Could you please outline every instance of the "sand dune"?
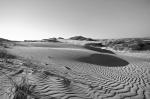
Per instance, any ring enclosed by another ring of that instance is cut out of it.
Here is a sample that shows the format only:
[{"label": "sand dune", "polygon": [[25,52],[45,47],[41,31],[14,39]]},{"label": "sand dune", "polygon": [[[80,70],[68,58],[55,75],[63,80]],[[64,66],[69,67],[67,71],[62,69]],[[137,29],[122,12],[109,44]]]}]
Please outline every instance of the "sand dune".
[{"label": "sand dune", "polygon": [[[41,71],[31,73],[28,77],[30,82],[35,83],[35,87],[32,93],[33,96],[37,96],[37,98],[47,99],[51,98],[58,99],[112,99],[150,99],[150,71],[150,66],[149,57],[144,57],[145,59],[134,56],[131,52],[130,55],[116,54],[109,54],[83,49],[78,48],[76,51],[71,48],[53,48],[47,47],[49,48],[37,47],[16,47],[9,50],[11,53],[27,58],[39,61],[45,64],[45,69]],[[56,70],[52,70],[53,67]]]}]

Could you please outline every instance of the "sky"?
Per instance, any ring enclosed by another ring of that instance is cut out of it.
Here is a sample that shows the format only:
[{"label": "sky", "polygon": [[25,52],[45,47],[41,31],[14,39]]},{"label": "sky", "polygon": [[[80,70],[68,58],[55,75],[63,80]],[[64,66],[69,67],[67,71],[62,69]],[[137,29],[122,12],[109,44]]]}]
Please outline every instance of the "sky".
[{"label": "sky", "polygon": [[4,38],[12,40],[33,40],[44,39],[54,37],[60,37],[67,38],[80,35],[88,37],[100,39],[107,38],[116,38],[139,37],[150,37],[150,0],[0,0],[0,38]]}]

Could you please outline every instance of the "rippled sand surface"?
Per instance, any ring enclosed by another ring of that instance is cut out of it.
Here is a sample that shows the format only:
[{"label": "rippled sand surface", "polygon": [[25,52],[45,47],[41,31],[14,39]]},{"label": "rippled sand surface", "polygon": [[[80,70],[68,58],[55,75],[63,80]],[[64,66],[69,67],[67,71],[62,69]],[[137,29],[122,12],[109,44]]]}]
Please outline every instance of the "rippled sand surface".
[{"label": "rippled sand surface", "polygon": [[[11,53],[30,59],[34,60],[39,61],[44,65],[46,69],[39,69],[39,71],[32,71],[31,73],[27,73],[26,77],[30,80],[27,81],[35,85],[31,93],[32,96],[37,97],[36,99],[150,99],[150,64],[149,53],[144,58],[141,52],[141,58],[139,52],[138,57],[134,54],[130,53],[129,55],[119,54],[113,54],[101,53],[89,50],[83,49],[77,48],[79,49],[67,48],[54,48],[32,47],[16,47],[12,49],[9,49]],[[24,75],[21,73],[17,75]]]}]

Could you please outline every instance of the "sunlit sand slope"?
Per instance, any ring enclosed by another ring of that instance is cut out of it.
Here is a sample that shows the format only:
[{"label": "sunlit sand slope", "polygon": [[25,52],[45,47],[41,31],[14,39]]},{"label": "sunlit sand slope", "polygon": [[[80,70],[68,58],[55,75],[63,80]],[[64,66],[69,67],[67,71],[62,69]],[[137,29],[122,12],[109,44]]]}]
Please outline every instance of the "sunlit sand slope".
[{"label": "sunlit sand slope", "polygon": [[35,60],[41,61],[43,63],[48,67],[53,68],[53,67],[61,71],[66,73],[66,75],[62,74],[62,77],[50,76],[40,73],[35,73],[29,77],[33,82],[37,82],[38,87],[35,87],[35,95],[38,94],[42,97],[46,97],[44,99],[49,99],[47,97],[59,97],[55,99],[78,99],[76,98],[82,99],[86,99],[87,97],[93,99],[150,99],[150,65],[149,58],[145,59],[130,55],[125,56],[125,55],[106,54],[88,50],[84,49],[59,48],[25,47],[15,47],[9,51],[14,54]]}]

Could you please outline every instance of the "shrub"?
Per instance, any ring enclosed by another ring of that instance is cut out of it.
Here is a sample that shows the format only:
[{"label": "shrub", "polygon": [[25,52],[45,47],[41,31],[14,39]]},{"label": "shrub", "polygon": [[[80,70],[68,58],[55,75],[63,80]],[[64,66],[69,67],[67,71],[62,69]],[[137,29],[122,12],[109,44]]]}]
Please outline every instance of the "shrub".
[{"label": "shrub", "polygon": [[0,58],[2,58],[13,59],[17,57],[15,56],[10,54],[3,48],[1,48],[0,51]]}]

